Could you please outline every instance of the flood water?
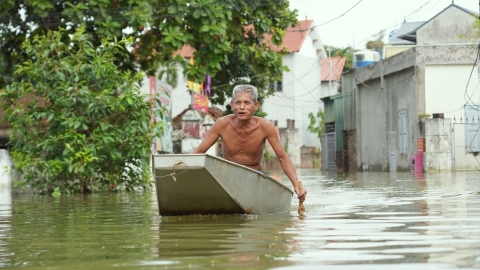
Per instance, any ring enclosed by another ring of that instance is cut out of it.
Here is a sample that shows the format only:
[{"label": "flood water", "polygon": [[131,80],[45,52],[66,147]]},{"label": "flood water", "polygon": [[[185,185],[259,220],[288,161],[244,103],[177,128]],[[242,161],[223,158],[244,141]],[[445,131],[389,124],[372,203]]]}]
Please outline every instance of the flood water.
[{"label": "flood water", "polygon": [[326,173],[318,170],[298,170],[299,176],[308,192],[305,218],[297,215],[298,200],[292,199],[291,213],[265,216],[248,215],[159,217],[154,192],[108,193],[54,197],[50,196],[33,196],[27,191],[14,189],[10,192],[0,191],[0,267],[38,269],[238,269],[452,269],[462,268],[480,269],[480,172],[424,174],[400,173],[367,173],[345,174]]}]

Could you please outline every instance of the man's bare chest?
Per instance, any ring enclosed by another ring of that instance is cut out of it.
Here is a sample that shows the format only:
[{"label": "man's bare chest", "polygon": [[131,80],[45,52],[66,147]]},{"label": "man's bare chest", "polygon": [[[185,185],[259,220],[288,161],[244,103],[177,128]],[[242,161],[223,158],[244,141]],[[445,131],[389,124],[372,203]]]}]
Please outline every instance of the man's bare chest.
[{"label": "man's bare chest", "polygon": [[222,132],[221,136],[224,143],[230,148],[241,148],[246,146],[251,147],[255,147],[253,148],[259,147],[264,144],[266,138],[264,134],[258,129],[250,130],[241,130],[227,129]]}]

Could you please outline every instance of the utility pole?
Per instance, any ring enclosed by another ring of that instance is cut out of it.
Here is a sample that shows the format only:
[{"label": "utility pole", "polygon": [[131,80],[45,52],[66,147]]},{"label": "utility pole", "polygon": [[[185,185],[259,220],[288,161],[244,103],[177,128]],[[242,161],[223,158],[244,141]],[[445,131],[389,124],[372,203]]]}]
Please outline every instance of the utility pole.
[{"label": "utility pole", "polygon": [[319,64],[319,68],[320,72],[319,71],[320,77],[320,87],[319,85],[320,89],[319,90],[320,94],[320,98],[323,97],[322,90],[322,79],[323,81],[322,75],[322,71],[321,73],[322,67],[322,65],[321,52],[318,57]]},{"label": "utility pole", "polygon": [[329,56],[329,93],[331,96],[331,74],[332,70],[331,55],[331,50],[332,49],[328,48]]}]

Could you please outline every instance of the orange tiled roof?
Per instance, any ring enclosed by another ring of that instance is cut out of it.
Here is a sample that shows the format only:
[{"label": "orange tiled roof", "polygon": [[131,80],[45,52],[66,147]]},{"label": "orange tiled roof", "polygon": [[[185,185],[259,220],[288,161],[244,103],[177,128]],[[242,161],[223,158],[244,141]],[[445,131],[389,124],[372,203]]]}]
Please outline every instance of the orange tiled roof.
[{"label": "orange tiled roof", "polygon": [[323,59],[321,59],[321,81],[325,81],[334,80],[338,81],[341,79],[341,75],[343,71],[347,58],[345,57],[341,57],[337,56],[331,58],[331,73],[330,70],[330,63],[329,58]]},{"label": "orange tiled roof", "polygon": [[309,28],[313,27],[312,26],[313,20],[306,20],[302,21],[299,21],[299,25],[295,27],[289,27],[286,29],[285,36],[283,40],[283,46],[285,46],[288,51],[293,52],[299,52],[300,49],[303,43],[309,32]]},{"label": "orange tiled roof", "polygon": [[[306,20],[298,22],[300,23],[295,27],[288,27],[285,32],[285,37],[283,38],[283,42],[282,47],[284,47],[290,52],[299,52],[300,49],[312,26],[313,20]],[[175,55],[178,54],[186,58],[192,57],[193,52],[193,48],[187,45],[184,45],[181,50],[177,51]],[[269,42],[270,46],[277,51],[280,51],[281,48],[278,47]],[[271,35],[265,35],[265,40],[270,40]],[[247,25],[246,29],[250,29],[252,27]]]}]

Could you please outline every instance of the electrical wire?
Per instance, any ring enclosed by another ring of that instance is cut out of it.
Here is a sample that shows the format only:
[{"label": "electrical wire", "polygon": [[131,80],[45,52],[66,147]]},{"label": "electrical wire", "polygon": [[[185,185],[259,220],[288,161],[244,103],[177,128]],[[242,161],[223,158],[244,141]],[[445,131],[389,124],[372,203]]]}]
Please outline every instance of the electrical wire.
[{"label": "electrical wire", "polygon": [[[391,29],[391,28],[393,29],[402,24],[403,22],[399,23],[396,23],[389,26],[388,27],[381,30],[375,34],[367,38],[357,42],[356,43],[352,45],[354,47],[359,44],[361,44],[365,42],[378,35],[378,33],[383,32],[385,32]],[[412,12],[405,16],[404,20],[406,21],[407,19],[408,18],[413,15],[420,11],[420,10],[432,1],[433,0],[429,0],[421,6]]]},{"label": "electrical wire", "polygon": [[294,30],[291,31],[294,32],[301,32],[319,27],[334,21],[342,17],[354,8],[364,0],[361,0],[356,3],[356,4],[351,7],[345,12],[339,16],[336,17],[328,21],[321,24],[316,25],[306,29]]},{"label": "electrical wire", "polygon": [[429,12],[430,11],[439,4],[442,0],[439,0],[435,3],[437,4],[435,4],[429,9],[418,16],[414,18],[415,17],[411,17],[412,20],[416,18],[420,17],[425,14]]},{"label": "electrical wire", "polygon": [[[304,29],[294,30],[286,30],[286,32],[300,32],[313,29],[317,27],[319,27],[329,23],[341,17],[347,13],[361,2],[361,0],[358,2],[344,13],[341,15],[335,18],[334,19],[318,25]],[[432,1],[433,0],[429,0],[421,6],[406,16],[405,15],[405,20],[409,17],[420,11],[420,10]],[[369,40],[374,37],[378,35],[378,33],[371,36],[352,45],[354,47],[359,44]],[[388,31],[391,27],[396,27],[402,23],[396,23],[378,32],[383,32]]]},{"label": "electrical wire", "polygon": [[[471,100],[471,96],[468,95],[468,87],[470,83],[471,78],[477,62],[479,58],[480,52],[480,45],[477,49],[477,54],[475,60],[475,61],[473,64],[471,72],[467,81],[466,88],[465,86],[464,96],[466,104],[467,105],[471,107],[473,109],[477,111],[479,111],[479,105],[477,105]],[[472,93],[472,97],[473,95],[475,93]],[[478,85],[477,86],[478,88]]]},{"label": "electrical wire", "polygon": [[[312,92],[318,88],[319,87],[321,87],[321,81],[320,84],[316,86],[312,89],[306,93],[302,95],[291,97],[289,98],[294,98],[292,99],[303,97],[309,95],[311,95],[311,91]],[[333,71],[340,61],[337,61],[337,62],[333,68],[331,70],[329,74],[327,74],[327,77],[330,76],[330,75]]]}]

